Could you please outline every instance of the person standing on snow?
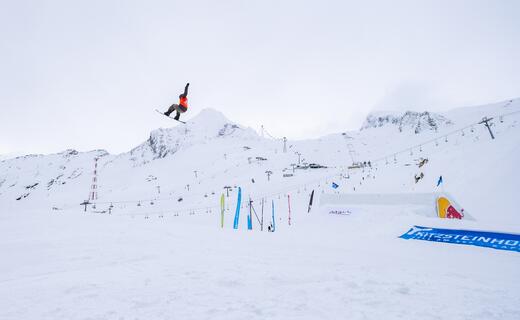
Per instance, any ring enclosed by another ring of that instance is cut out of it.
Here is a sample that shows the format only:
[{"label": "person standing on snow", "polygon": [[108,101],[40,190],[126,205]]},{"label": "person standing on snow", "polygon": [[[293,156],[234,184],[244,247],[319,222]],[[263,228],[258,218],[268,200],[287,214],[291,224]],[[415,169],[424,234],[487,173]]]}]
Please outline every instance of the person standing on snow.
[{"label": "person standing on snow", "polygon": [[189,84],[188,82],[186,85],[183,93],[179,95],[179,104],[172,104],[166,112],[164,112],[164,115],[169,116],[174,111],[176,111],[176,115],[174,118],[175,120],[179,120],[180,114],[186,112],[188,108],[188,101],[187,97]]}]

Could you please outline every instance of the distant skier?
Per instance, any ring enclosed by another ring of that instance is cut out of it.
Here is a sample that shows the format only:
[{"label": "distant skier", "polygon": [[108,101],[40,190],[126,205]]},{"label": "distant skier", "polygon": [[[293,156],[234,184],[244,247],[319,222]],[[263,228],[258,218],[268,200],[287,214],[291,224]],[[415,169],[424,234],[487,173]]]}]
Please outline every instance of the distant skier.
[{"label": "distant skier", "polygon": [[186,85],[183,93],[179,95],[179,104],[172,104],[166,112],[164,112],[164,115],[169,116],[174,111],[176,111],[176,115],[174,118],[175,120],[179,120],[180,114],[186,112],[188,108],[188,99],[187,99],[189,83],[186,84]]}]

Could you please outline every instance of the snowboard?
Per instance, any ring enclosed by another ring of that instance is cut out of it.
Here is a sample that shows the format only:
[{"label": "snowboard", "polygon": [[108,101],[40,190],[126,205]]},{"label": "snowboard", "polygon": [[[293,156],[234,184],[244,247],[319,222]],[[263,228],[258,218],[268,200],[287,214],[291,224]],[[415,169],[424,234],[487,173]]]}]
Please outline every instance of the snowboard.
[{"label": "snowboard", "polygon": [[186,124],[186,122],[179,120],[178,120],[173,117],[165,115],[165,114],[157,109],[154,110],[164,116],[179,122],[185,124]]}]

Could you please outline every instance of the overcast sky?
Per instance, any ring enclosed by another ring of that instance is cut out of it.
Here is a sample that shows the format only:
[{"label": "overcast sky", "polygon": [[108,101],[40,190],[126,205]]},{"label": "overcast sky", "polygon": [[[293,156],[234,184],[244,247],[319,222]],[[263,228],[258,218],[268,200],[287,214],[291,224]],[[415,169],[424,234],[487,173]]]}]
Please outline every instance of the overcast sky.
[{"label": "overcast sky", "polygon": [[302,0],[218,1],[72,1],[0,1],[0,154],[13,152],[48,153],[74,147],[83,151],[100,148],[116,153],[127,151],[147,138],[152,129],[177,125],[154,112],[155,108],[164,109],[177,100],[187,81],[191,83],[189,96],[190,108],[184,119],[188,119],[207,107],[217,109],[236,122],[258,129],[262,124],[274,135],[297,139],[359,128],[367,113],[373,110],[445,110],[453,107],[489,103],[520,96],[520,1],[440,1],[306,1]]}]

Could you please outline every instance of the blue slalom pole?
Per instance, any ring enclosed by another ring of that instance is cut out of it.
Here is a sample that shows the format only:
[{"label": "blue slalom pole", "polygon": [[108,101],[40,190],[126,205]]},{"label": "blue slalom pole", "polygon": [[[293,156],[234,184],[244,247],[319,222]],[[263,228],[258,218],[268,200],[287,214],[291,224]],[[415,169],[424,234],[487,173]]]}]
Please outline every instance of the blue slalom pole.
[{"label": "blue slalom pole", "polygon": [[249,199],[249,213],[247,217],[248,229],[248,230],[252,230],[252,202],[250,197]]},{"label": "blue slalom pole", "polygon": [[236,211],[234,221],[234,229],[238,229],[239,219],[240,212],[241,200],[241,189],[239,186],[238,191],[238,195]]}]

